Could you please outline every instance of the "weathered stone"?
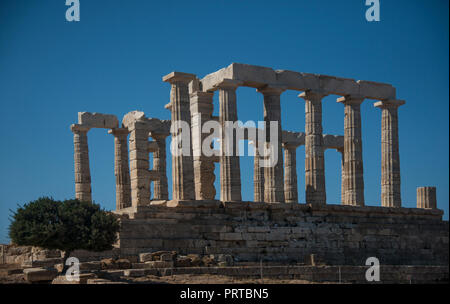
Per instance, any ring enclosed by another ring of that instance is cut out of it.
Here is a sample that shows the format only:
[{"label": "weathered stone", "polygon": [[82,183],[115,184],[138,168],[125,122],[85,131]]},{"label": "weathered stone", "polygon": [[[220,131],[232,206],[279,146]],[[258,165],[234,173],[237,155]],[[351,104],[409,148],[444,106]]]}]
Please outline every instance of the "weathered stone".
[{"label": "weathered stone", "polygon": [[83,112],[79,112],[78,115],[78,123],[81,125],[86,126],[92,128],[105,128],[110,129],[117,128],[119,127],[119,123],[117,118],[115,115],[98,113]]},{"label": "weathered stone", "polygon": [[24,269],[23,272],[25,275],[25,279],[28,281],[33,283],[38,282],[45,282],[52,281],[58,274],[58,273],[55,269],[37,268],[27,268],[29,269]]}]

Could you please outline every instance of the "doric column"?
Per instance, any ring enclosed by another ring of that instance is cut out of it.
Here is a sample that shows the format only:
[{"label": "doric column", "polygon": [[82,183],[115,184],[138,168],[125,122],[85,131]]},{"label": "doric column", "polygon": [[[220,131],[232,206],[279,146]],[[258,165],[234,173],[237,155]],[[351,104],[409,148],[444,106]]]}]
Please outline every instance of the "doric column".
[{"label": "doric column", "polygon": [[298,201],[297,173],[296,166],[296,150],[297,146],[293,145],[285,144],[284,147],[284,162],[285,166],[284,175],[284,187],[285,199],[286,203],[297,203]]},{"label": "doric column", "polygon": [[75,196],[78,200],[82,201],[91,202],[92,201],[91,188],[91,179],[89,161],[88,141],[87,136],[87,132],[91,128],[80,125],[74,124],[70,126],[74,136],[74,156],[75,178]]},{"label": "doric column", "polygon": [[345,178],[344,172],[345,174],[344,165],[344,160],[345,162],[344,153],[344,149],[343,147],[341,148],[336,149],[340,154],[341,152],[341,204],[344,204],[345,196],[345,190],[344,186]]},{"label": "doric column", "polygon": [[265,141],[267,145],[270,141],[270,122],[275,120],[278,124],[278,130],[277,145],[275,153],[278,155],[276,164],[273,166],[265,167],[264,170],[265,181],[264,188],[264,202],[285,202],[283,183],[283,162],[282,139],[281,114],[280,95],[286,89],[282,87],[265,86],[267,87],[256,90],[264,95],[264,116],[266,135]]},{"label": "doric column", "polygon": [[348,205],[364,206],[364,185],[363,170],[362,147],[361,117],[360,106],[364,99],[363,97],[355,96],[346,96],[338,99],[337,101],[344,104],[345,108],[344,135],[344,191],[345,195],[343,204]]},{"label": "doric column", "polygon": [[206,133],[202,133],[202,127],[204,123],[210,121],[213,113],[213,92],[209,92],[193,91],[190,96],[191,122],[192,137],[193,157],[194,174],[195,194],[196,200],[214,200],[215,198],[216,192],[214,184],[215,179],[214,168],[215,168],[213,158],[204,155],[202,149],[202,144],[205,138],[210,135]]},{"label": "doric column", "polygon": [[118,210],[132,206],[131,205],[131,188],[129,167],[128,154],[128,146],[127,141],[128,133],[128,129],[124,128],[118,128],[107,131],[114,136],[115,150],[115,166],[116,190],[116,210]]},{"label": "doric column", "polygon": [[149,133],[148,126],[142,122],[136,121],[128,127],[130,134],[129,138],[130,162],[131,197],[132,207],[149,205],[151,194],[150,185],[149,162],[149,148],[148,150],[149,142]]},{"label": "doric column", "polygon": [[[254,201],[257,202],[264,202],[264,168],[260,166],[260,155],[258,149],[258,144],[256,140],[256,143],[252,141],[251,144],[253,145],[254,149],[254,173],[253,177],[254,193]],[[263,144],[262,141],[261,144]]]},{"label": "doric column", "polygon": [[382,112],[382,124],[381,128],[382,132],[381,137],[382,161],[381,168],[381,204],[385,207],[401,207],[401,188],[400,165],[399,148],[398,125],[398,107],[406,102],[402,100],[388,100],[375,103],[374,106],[380,108]]},{"label": "doric column", "polygon": [[319,91],[308,90],[298,96],[305,100],[305,177],[306,203],[317,204],[326,204],[325,171],[322,121],[322,98],[327,95]]},{"label": "doric column", "polygon": [[[190,126],[191,120],[189,94],[189,90],[188,85],[190,81],[196,79],[196,75],[177,72],[173,72],[163,77],[163,81],[171,83],[170,107],[172,127],[179,121],[186,122]],[[190,155],[172,155],[172,176],[173,198],[175,200],[191,200],[195,199],[195,194],[194,187],[192,149]],[[180,131],[173,127],[172,132],[172,142],[180,133]]]},{"label": "doric column", "polygon": [[238,120],[237,115],[236,90],[240,83],[232,80],[225,79],[224,81],[217,86],[219,89],[219,98],[220,110],[219,119],[221,126],[221,132],[220,149],[221,153],[220,160],[220,182],[221,188],[220,201],[241,201],[241,188],[240,165],[239,156],[237,152],[238,142],[236,138],[236,132],[235,128],[226,129],[226,124],[229,127]]},{"label": "doric column", "polygon": [[436,209],[437,207],[436,191],[436,187],[418,187],[417,190],[417,208],[430,209]]},{"label": "doric column", "polygon": [[166,168],[166,140],[167,134],[152,134],[152,138],[157,142],[157,148],[155,152],[153,152],[153,170],[159,173],[159,178],[153,182],[154,190],[154,195],[153,200],[168,200],[168,182]]}]

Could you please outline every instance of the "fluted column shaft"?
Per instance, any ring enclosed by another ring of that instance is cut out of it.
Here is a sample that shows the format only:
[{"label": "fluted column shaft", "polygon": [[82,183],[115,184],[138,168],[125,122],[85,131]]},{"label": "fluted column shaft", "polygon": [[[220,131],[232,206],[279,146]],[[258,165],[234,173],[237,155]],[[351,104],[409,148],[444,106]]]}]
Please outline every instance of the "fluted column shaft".
[{"label": "fluted column shaft", "polygon": [[238,120],[237,115],[236,92],[238,84],[231,80],[227,80],[218,85],[219,89],[219,102],[220,106],[219,115],[219,121],[221,125],[221,134],[220,147],[221,151],[220,162],[220,180],[221,190],[220,197],[221,201],[241,201],[241,188],[240,165],[238,150],[238,143],[236,139],[236,134],[235,130],[226,136],[226,123],[230,124],[235,122]]},{"label": "fluted column shaft", "polygon": [[168,200],[168,183],[166,165],[166,139],[167,135],[152,134],[152,138],[156,141],[158,148],[153,154],[153,170],[156,170],[159,174],[159,178],[153,182],[154,190],[154,200]]},{"label": "fluted column shaft", "polygon": [[128,146],[127,142],[128,130],[126,129],[113,129],[108,132],[114,136],[115,150],[115,166],[116,190],[116,210],[118,210],[132,206],[131,205],[131,189],[130,176],[128,154]]},{"label": "fluted column shaft", "polygon": [[214,168],[215,168],[213,158],[203,154],[202,145],[205,138],[210,135],[206,133],[202,133],[203,124],[211,120],[213,111],[213,92],[206,92],[196,91],[190,94],[191,120],[192,137],[193,153],[194,178],[195,190],[195,198],[198,200],[211,200],[215,199],[216,192],[214,184],[215,180]]},{"label": "fluted column shaft", "polygon": [[294,203],[298,202],[298,191],[297,182],[296,159],[296,146],[288,145],[284,145],[284,162],[285,166],[284,177],[284,185],[285,199],[286,203]]},{"label": "fluted column shaft", "polygon": [[381,205],[385,207],[401,207],[401,189],[400,166],[399,146],[398,127],[398,107],[404,103],[404,101],[396,100],[389,100],[375,103],[375,107],[379,107],[382,111],[381,142],[382,155],[381,174]]},{"label": "fluted column shaft", "polygon": [[264,167],[264,202],[285,202],[283,182],[283,169],[284,171],[283,162],[282,139],[281,114],[280,95],[286,89],[278,87],[268,87],[270,86],[258,90],[258,92],[262,93],[264,97],[264,118],[266,134],[265,142],[266,146],[271,142],[270,137],[270,122],[273,121],[277,122],[278,127],[277,138],[277,146],[275,152],[277,155],[277,161],[274,166]]},{"label": "fluted column shaft", "polygon": [[345,107],[344,132],[344,191],[345,195],[343,204],[347,205],[364,206],[364,184],[363,169],[362,146],[362,140],[361,119],[360,106],[364,99],[360,97],[347,96],[338,99],[338,102],[343,103]]},{"label": "fluted column shaft", "polygon": [[336,150],[340,153],[341,153],[341,204],[344,204],[345,196],[345,191],[344,184],[345,176],[344,163],[345,159],[344,154],[344,149],[343,147]]},{"label": "fluted column shaft", "polygon": [[89,155],[87,133],[89,130],[89,128],[79,125],[71,125],[71,129],[74,135],[74,152],[75,186],[75,196],[78,200],[82,201],[91,202],[92,201],[91,180],[89,160]]},{"label": "fluted column shaft", "polygon": [[[189,91],[188,85],[190,81],[194,80],[196,77],[192,74],[174,72],[163,77],[163,81],[171,83],[170,106],[172,127],[174,127],[178,121],[186,122],[190,128],[191,121]],[[195,199],[192,149],[190,155],[178,155],[172,154],[172,176],[173,198],[175,200],[191,200]],[[172,140],[176,140],[177,136],[179,136],[180,132],[177,128],[173,128],[171,134]]]},{"label": "fluted column shaft", "polygon": [[[264,200],[264,168],[260,166],[260,155],[258,149],[258,143],[253,142],[254,150],[254,174],[253,178],[254,190],[254,201],[257,202],[263,202]],[[263,144],[262,141],[261,144]]]},{"label": "fluted column shaft", "polygon": [[310,90],[298,95],[305,100],[305,178],[306,202],[312,204],[326,204],[325,172],[324,157],[322,118],[322,98],[326,96],[324,93]]}]

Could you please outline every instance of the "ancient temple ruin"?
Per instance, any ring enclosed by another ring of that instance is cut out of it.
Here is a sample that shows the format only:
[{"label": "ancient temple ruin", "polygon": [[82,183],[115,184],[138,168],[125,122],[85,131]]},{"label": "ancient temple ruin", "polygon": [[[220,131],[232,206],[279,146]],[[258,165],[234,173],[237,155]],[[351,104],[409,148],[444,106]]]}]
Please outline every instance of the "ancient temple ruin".
[{"label": "ancient temple ruin", "polygon": [[[275,259],[295,259],[310,253],[317,253],[330,263],[360,263],[354,260],[369,254],[381,256],[390,263],[414,262],[421,263],[429,258],[440,263],[448,259],[448,250],[441,249],[448,243],[448,222],[442,221],[443,211],[436,209],[436,188],[426,187],[417,189],[417,208],[402,208],[398,127],[398,108],[406,102],[397,98],[395,88],[389,84],[284,70],[234,63],[201,79],[193,74],[172,72],[161,79],[171,85],[170,103],[165,106],[171,113],[171,121],[145,117],[144,112],[134,111],[126,114],[120,123],[115,115],[83,112],[78,113],[78,123],[71,126],[74,137],[75,183],[76,199],[92,201],[87,133],[92,128],[107,128],[115,139],[116,213],[122,215],[123,231],[120,238],[120,246],[123,250],[134,253],[150,249],[175,249],[186,252],[228,252],[247,260],[271,257]],[[236,89],[241,86],[254,88],[260,93],[264,111],[264,121],[278,123],[277,162],[275,166],[262,167],[258,147],[266,144],[268,138],[260,135],[261,129],[256,130],[256,139],[247,137],[255,147],[254,168],[254,202],[242,202],[239,155],[225,155],[225,140],[219,134],[220,153],[208,157],[202,153],[201,144],[210,134],[201,132],[203,123],[210,121],[224,123],[238,121]],[[379,108],[382,116],[381,135],[381,203],[379,207],[365,207],[362,147],[361,117],[360,104],[368,99],[377,100],[373,106]],[[299,100],[305,102],[305,132],[283,131],[280,100],[285,90],[300,91]],[[342,155],[341,192],[340,205],[328,205],[325,184],[324,153],[325,149],[335,149]],[[322,99],[328,95],[342,96],[336,100],[345,108],[344,135],[322,134]],[[191,155],[166,155],[166,146],[179,135],[179,129],[172,126],[179,121],[187,122],[191,130]],[[305,146],[305,203],[298,202],[296,147]],[[169,196],[166,157],[172,157],[172,178],[171,200]],[[220,189],[215,188],[214,165],[217,161],[220,165]],[[213,97],[217,90],[219,95],[219,117],[213,116]],[[410,239],[405,227],[411,227],[410,233],[417,232],[419,241]],[[216,193],[220,193],[220,199],[215,201]],[[150,152],[153,163],[150,171]],[[417,253],[423,247],[428,250]]]}]

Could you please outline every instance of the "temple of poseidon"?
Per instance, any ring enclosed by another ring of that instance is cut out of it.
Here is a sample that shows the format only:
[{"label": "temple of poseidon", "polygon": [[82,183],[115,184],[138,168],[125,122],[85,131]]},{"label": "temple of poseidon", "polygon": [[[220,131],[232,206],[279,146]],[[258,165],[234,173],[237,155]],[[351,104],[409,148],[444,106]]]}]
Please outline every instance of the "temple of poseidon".
[{"label": "temple of poseidon", "polygon": [[[115,115],[84,112],[78,113],[78,123],[70,125],[74,138],[75,184],[75,197],[86,202],[92,199],[88,144],[88,131],[92,128],[105,128],[115,139],[116,213],[121,217],[121,230],[117,247],[123,256],[159,250],[173,250],[185,254],[229,254],[239,261],[285,261],[298,262],[313,254],[327,265],[363,265],[368,257],[377,257],[383,265],[448,265],[448,221],[442,220],[443,211],[436,208],[436,187],[417,187],[417,208],[402,208],[398,124],[398,108],[406,103],[396,97],[396,89],[390,84],[290,71],[235,63],[202,78],[193,74],[172,72],[161,79],[170,85],[170,102],[164,107],[171,112],[171,121],[146,117],[142,111],[132,111],[125,115],[120,123]],[[254,88],[260,93],[265,123],[274,122],[278,125],[277,150],[278,162],[273,166],[264,167],[257,148],[267,144],[268,137],[264,136],[261,129],[241,131],[255,148],[253,180],[254,188],[254,202],[241,201],[240,156],[224,154],[226,141],[222,132],[217,139],[220,146],[219,152],[209,156],[202,154],[201,144],[210,134],[201,132],[203,122],[216,121],[223,127],[226,122],[238,122],[236,89],[241,86]],[[361,125],[363,121],[359,105],[366,100],[377,100],[374,104],[382,116],[381,135],[381,194],[379,206],[365,206],[364,188],[377,186],[364,181]],[[285,90],[299,91],[299,102],[305,102],[305,132],[294,132],[282,129],[282,121],[280,100]],[[324,153],[325,149],[334,149],[341,154],[341,190],[340,205],[327,204],[325,181]],[[322,99],[328,95],[338,95],[337,101],[344,107],[344,135],[322,134]],[[179,130],[170,126],[178,121],[186,121],[190,127],[192,143],[190,155],[165,154],[170,141],[179,136]],[[296,150],[300,145],[305,147],[305,203],[298,200],[297,178]],[[172,196],[169,200],[166,157],[171,157]],[[213,116],[213,97],[217,90],[219,95],[219,117]],[[218,161],[220,168],[220,189],[216,189],[214,167]],[[250,138],[251,131],[257,134],[257,138]],[[216,192],[220,194],[216,201]]]}]

